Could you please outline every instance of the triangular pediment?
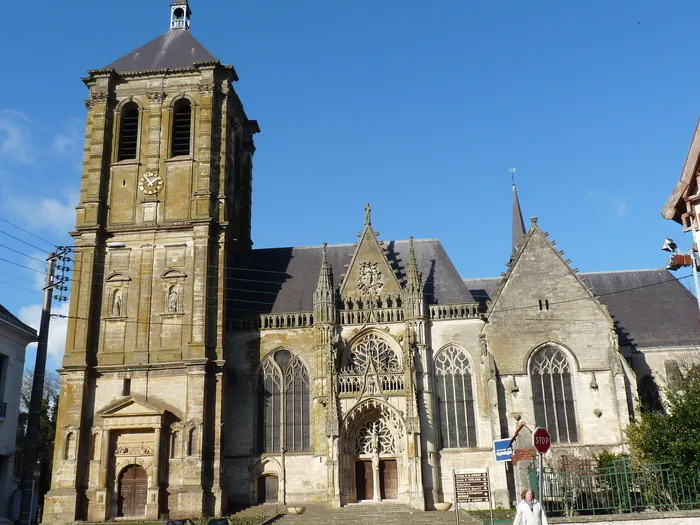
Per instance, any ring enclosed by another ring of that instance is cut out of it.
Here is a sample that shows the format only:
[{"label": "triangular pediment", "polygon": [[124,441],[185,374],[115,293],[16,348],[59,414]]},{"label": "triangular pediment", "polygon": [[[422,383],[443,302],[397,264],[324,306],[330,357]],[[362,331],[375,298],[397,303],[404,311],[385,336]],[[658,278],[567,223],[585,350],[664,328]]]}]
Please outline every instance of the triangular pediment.
[{"label": "triangular pediment", "polygon": [[385,295],[397,295],[402,293],[402,287],[396,276],[372,227],[370,222],[367,222],[356,249],[352,257],[340,288],[340,294],[344,297],[377,297]]},{"label": "triangular pediment", "polygon": [[150,403],[140,400],[134,399],[134,396],[114,401],[106,406],[96,414],[104,418],[131,416],[159,416],[164,414],[165,410]]},{"label": "triangular pediment", "polygon": [[607,310],[593,293],[590,288],[563,257],[563,252],[557,250],[552,242],[533,219],[532,225],[512,259],[506,272],[489,302],[488,315],[490,321],[511,317],[513,311],[532,311],[533,315],[546,311],[556,312],[557,318],[580,317],[583,310],[588,310],[610,320]]}]

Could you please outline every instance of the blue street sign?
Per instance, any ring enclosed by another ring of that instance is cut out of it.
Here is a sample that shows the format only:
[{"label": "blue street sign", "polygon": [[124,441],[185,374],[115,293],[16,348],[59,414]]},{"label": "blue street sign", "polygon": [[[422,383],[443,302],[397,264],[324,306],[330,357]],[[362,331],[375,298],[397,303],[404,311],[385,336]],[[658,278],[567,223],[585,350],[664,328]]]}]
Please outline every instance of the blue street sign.
[{"label": "blue street sign", "polygon": [[508,443],[512,440],[508,439],[501,439],[493,442],[494,455],[496,462],[504,462],[511,461],[513,453],[513,447],[507,447]]}]

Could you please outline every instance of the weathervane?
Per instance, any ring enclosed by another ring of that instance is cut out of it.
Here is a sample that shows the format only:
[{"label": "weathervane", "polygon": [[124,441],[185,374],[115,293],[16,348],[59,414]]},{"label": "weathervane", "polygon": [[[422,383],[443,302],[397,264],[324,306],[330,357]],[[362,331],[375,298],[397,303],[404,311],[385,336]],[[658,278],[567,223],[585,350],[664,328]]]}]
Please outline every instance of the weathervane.
[{"label": "weathervane", "polygon": [[511,176],[512,183],[514,186],[514,178],[516,170],[516,168],[511,168],[509,169]]}]

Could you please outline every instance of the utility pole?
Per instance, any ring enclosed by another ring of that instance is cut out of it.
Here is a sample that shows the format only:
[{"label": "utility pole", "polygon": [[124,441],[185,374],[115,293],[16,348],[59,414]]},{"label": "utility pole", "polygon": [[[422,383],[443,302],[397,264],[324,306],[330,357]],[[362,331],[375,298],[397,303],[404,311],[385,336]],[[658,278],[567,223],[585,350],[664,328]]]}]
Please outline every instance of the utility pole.
[{"label": "utility pole", "polygon": [[[50,253],[47,261],[48,265],[45,281],[44,294],[32,388],[29,411],[20,482],[20,488],[22,492],[20,521],[22,525],[32,525],[32,507],[39,436],[41,412],[42,407],[49,329],[54,288],[62,292],[57,296],[57,300],[64,300],[62,291],[67,288],[63,285],[66,280],[54,281],[57,259],[64,260],[65,252],[59,246],[59,253]],[[62,276],[66,269],[64,264],[60,268]]]}]

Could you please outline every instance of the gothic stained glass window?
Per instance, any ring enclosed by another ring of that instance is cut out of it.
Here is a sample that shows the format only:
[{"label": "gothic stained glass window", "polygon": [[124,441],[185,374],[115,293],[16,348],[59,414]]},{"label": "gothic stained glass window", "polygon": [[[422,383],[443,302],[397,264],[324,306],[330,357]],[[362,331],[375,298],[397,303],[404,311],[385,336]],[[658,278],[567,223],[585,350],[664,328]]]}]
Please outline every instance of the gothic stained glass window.
[{"label": "gothic stained glass window", "polygon": [[448,346],[439,352],[435,358],[435,376],[440,435],[442,448],[465,448],[477,446],[472,371],[470,363],[464,350],[454,346]]},{"label": "gothic stained glass window", "polygon": [[306,451],[311,449],[310,434],[310,394],[308,373],[302,361],[286,350],[280,350],[264,359],[261,370],[259,400],[259,444],[262,452],[280,452],[282,445],[288,451]]},{"label": "gothic stained glass window", "polygon": [[401,367],[398,355],[381,337],[376,334],[371,333],[362,338],[353,348],[348,357],[344,372],[360,374],[365,373],[371,363],[379,373],[392,373],[401,371]]},{"label": "gothic stained glass window", "polygon": [[396,449],[393,436],[385,421],[379,419],[368,422],[361,428],[357,439],[356,448],[357,456],[367,455],[371,455],[376,452],[379,455],[383,455],[396,456]]},{"label": "gothic stained glass window", "polygon": [[532,386],[536,425],[548,428],[553,443],[572,443],[578,441],[572,383],[571,368],[569,361],[565,354],[557,348],[549,346],[543,348],[537,352],[530,362],[530,377]]}]

